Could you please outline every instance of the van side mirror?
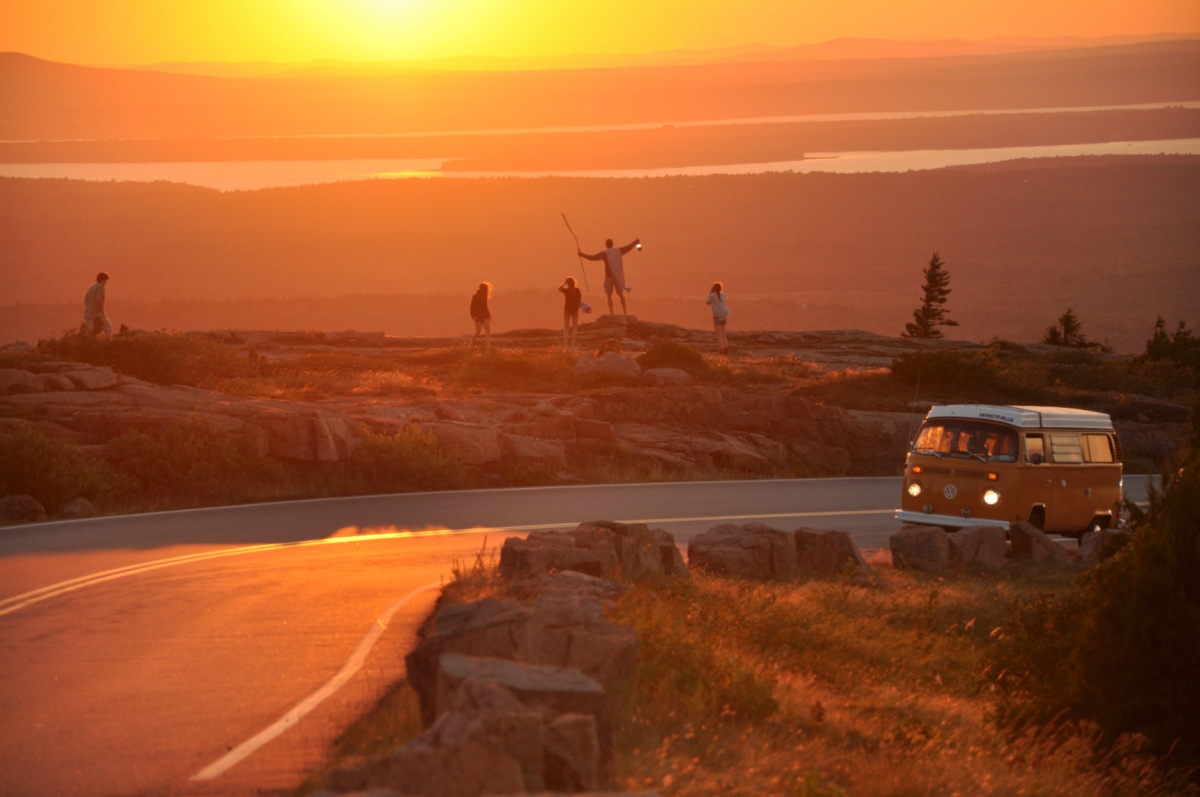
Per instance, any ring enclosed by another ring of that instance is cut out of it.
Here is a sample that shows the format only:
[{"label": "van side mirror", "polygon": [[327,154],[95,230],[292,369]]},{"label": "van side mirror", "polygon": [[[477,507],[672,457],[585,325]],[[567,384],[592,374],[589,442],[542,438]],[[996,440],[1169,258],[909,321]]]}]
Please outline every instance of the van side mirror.
[{"label": "van side mirror", "polygon": [[1030,458],[1030,463],[1034,465],[1042,464],[1044,461],[1043,455],[1039,453],[1034,453]]}]

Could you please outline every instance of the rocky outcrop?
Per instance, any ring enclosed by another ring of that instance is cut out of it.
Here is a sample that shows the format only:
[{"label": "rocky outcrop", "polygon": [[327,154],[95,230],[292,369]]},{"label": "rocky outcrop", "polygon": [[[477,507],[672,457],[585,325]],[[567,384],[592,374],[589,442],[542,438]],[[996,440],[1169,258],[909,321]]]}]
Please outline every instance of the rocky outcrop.
[{"label": "rocky outcrop", "polygon": [[801,527],[794,532],[799,576],[814,578],[845,578],[856,583],[870,583],[874,574],[848,533],[843,531],[821,531]]},{"label": "rocky outcrop", "polygon": [[981,569],[992,572],[1000,571],[1007,561],[1008,549],[1007,534],[1003,528],[991,526],[976,526],[962,529],[948,536],[951,562],[964,569]]},{"label": "rocky outcrop", "polygon": [[[605,610],[627,589],[617,583],[571,571],[539,575],[535,599],[491,598],[466,604],[442,605],[433,618],[433,629],[406,658],[409,682],[417,693],[426,733],[390,756],[333,774],[329,785],[339,791],[387,788],[399,793],[449,795],[518,794],[548,791],[574,793],[600,789],[612,783],[613,748],[610,700],[614,692],[628,688],[636,667],[637,639],[635,631],[609,622]],[[577,528],[581,538],[607,539],[614,569],[627,565],[637,572],[646,562],[665,560],[653,535],[603,521]]]},{"label": "rocky outcrop", "polygon": [[528,601],[492,598],[467,604],[453,604],[440,607],[434,618],[435,633],[426,636],[406,658],[409,681],[419,696],[424,721],[431,723],[439,712],[437,693],[437,667],[441,657],[449,653],[576,669],[597,681],[605,689],[611,691],[631,676],[636,662],[637,640],[633,630],[609,622],[603,607],[614,599],[615,584],[576,574],[555,574],[544,578],[538,598]]},{"label": "rocky outcrop", "polygon": [[1060,545],[1050,540],[1043,531],[1028,523],[1016,522],[1010,524],[1008,535],[1010,541],[1009,556],[1012,561],[1042,563],[1063,566],[1070,564],[1071,560],[1066,550]]},{"label": "rocky outcrop", "polygon": [[1113,555],[1132,539],[1132,535],[1126,530],[1122,529],[1102,529],[1104,530],[1086,532],[1080,539],[1079,554],[1079,562],[1086,565],[1093,565],[1105,560]]},{"label": "rocky outcrop", "polygon": [[448,694],[445,710],[424,734],[392,755],[331,774],[330,786],[339,791],[390,790],[396,793],[440,797],[495,794],[574,793],[599,789],[611,779],[611,750],[604,750],[600,740],[612,734],[603,692],[596,683],[576,671],[516,664],[492,659],[477,659],[451,654],[441,661],[442,686]]},{"label": "rocky outcrop", "polygon": [[[602,353],[583,352],[577,362],[582,389],[555,395],[468,391],[439,399],[432,390],[387,397],[343,396],[310,403],[227,395],[188,388],[151,385],[99,366],[36,360],[30,346],[27,364],[0,369],[0,415],[56,426],[80,444],[98,445],[121,431],[195,418],[250,439],[261,453],[299,462],[339,462],[351,456],[363,431],[394,433],[406,430],[425,432],[467,464],[498,474],[531,467],[572,479],[571,470],[613,460],[676,471],[717,470],[763,475],[877,475],[893,473],[904,457],[913,414],[850,411],[814,402],[775,387],[698,384],[684,371],[672,368],[642,369],[630,354],[658,338],[673,338],[699,348],[711,345],[711,333],[617,316],[603,316],[580,332]],[[846,369],[887,366],[894,357],[927,344],[852,331],[739,333],[745,346],[773,354],[800,354],[816,368]],[[393,364],[406,348],[376,332],[236,332],[208,332],[211,338],[274,362],[349,346]],[[1178,423],[1121,424],[1126,457],[1164,456],[1175,448]],[[559,331],[526,330],[507,334],[514,341],[530,340],[540,347],[559,341]],[[419,344],[448,350],[462,343],[443,339]],[[946,347],[973,346],[959,342],[942,342]]]},{"label": "rocky outcrop", "polygon": [[47,519],[47,512],[40,502],[28,495],[11,495],[0,498],[0,525],[19,523],[39,522]]},{"label": "rocky outcrop", "polygon": [[644,524],[625,524],[606,521],[582,523],[573,530],[558,532],[533,532],[525,538],[509,537],[502,547],[499,565],[500,574],[507,579],[527,578],[558,571],[576,571],[600,578],[620,578],[631,581],[669,577],[687,573],[672,535],[659,529],[651,530]]},{"label": "rocky outcrop", "polygon": [[90,501],[83,497],[78,497],[68,501],[63,507],[60,514],[65,519],[81,519],[91,517],[95,515],[95,510]]},{"label": "rocky outcrop", "polygon": [[713,527],[692,539],[688,546],[688,563],[690,569],[701,569],[710,573],[767,582],[772,581],[795,581],[799,574],[795,538],[785,532],[757,523],[742,525],[726,524]]},{"label": "rocky outcrop", "polygon": [[1067,549],[1030,524],[1014,521],[1007,529],[987,526],[969,527],[949,533],[938,526],[907,525],[889,539],[893,565],[898,568],[940,573],[954,568],[996,571],[1011,563],[1042,563],[1058,566],[1069,566],[1075,561]]},{"label": "rocky outcrop", "polygon": [[358,422],[314,404],[234,396],[183,386],[163,387],[116,374],[109,368],[50,362],[30,365],[39,372],[5,369],[25,378],[0,375],[0,405],[8,405],[18,416],[39,417],[39,421],[56,427],[81,444],[95,444],[121,431],[143,429],[164,424],[198,420],[249,439],[261,454],[301,462],[335,462],[347,460],[356,448],[360,435]]},{"label": "rocky outcrop", "polygon": [[641,378],[641,369],[636,360],[619,352],[611,351],[606,351],[597,356],[584,352],[576,362],[575,371],[576,377],[581,379],[604,378],[627,382],[635,383]]},{"label": "rocky outcrop", "polygon": [[944,572],[950,568],[951,558],[949,541],[947,533],[939,527],[916,525],[906,525],[900,531],[889,538],[889,545],[892,555],[893,566],[900,569],[910,569],[934,572]]}]

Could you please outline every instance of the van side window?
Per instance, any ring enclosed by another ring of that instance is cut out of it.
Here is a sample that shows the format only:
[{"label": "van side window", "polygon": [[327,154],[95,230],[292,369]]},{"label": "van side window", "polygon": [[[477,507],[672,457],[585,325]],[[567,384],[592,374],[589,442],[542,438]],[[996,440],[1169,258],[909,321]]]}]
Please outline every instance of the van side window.
[{"label": "van side window", "polygon": [[1075,434],[1052,433],[1049,435],[1052,458],[1055,463],[1076,464],[1084,461],[1082,448],[1079,435]]},{"label": "van side window", "polygon": [[1084,434],[1084,442],[1088,462],[1099,463],[1111,463],[1115,461],[1111,440],[1107,435],[1099,434]]},{"label": "van side window", "polygon": [[1025,436],[1025,451],[1026,461],[1031,464],[1040,464],[1046,462],[1044,439],[1042,435],[1038,434],[1031,434]]}]

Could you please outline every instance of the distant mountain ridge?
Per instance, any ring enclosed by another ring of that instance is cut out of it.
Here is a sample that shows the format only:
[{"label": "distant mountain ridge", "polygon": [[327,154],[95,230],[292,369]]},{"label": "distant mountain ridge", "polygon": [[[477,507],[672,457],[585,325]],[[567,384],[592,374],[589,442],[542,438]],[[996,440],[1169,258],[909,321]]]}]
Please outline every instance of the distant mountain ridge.
[{"label": "distant mountain ridge", "polygon": [[[101,69],[48,62],[17,53],[0,53],[0,140],[212,138],[220,137],[345,135],[631,123],[671,124],[684,121],[884,110],[967,110],[1170,102],[1200,99],[1200,39],[1047,50],[1027,49],[995,55],[952,55],[922,58],[733,60],[721,63],[539,71],[428,71],[403,73],[236,78],[137,70]],[[831,43],[846,53],[856,42]]]},{"label": "distant mountain ridge", "polygon": [[434,71],[519,70],[547,70],[691,65],[721,63],[898,58],[923,58],[974,55],[994,55],[1035,50],[1054,50],[1113,46],[1200,39],[1200,32],[1099,37],[999,37],[977,40],[960,39],[894,40],[845,37],[823,42],[788,47],[753,45],[705,50],[677,50],[615,55],[594,53],[557,56],[511,57],[471,57],[373,62],[353,62],[325,59],[299,64],[259,61],[233,63],[223,62],[175,62],[107,67],[136,70],[222,77],[286,77],[385,74]]}]

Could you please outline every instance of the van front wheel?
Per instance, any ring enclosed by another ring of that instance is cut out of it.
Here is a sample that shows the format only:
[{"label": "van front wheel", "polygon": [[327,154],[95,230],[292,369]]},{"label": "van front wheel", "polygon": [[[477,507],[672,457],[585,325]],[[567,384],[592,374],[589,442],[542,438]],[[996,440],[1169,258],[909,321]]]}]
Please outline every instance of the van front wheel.
[{"label": "van front wheel", "polygon": [[1034,526],[1041,531],[1045,531],[1045,509],[1042,507],[1036,507],[1031,510],[1028,521],[1029,524]]}]

